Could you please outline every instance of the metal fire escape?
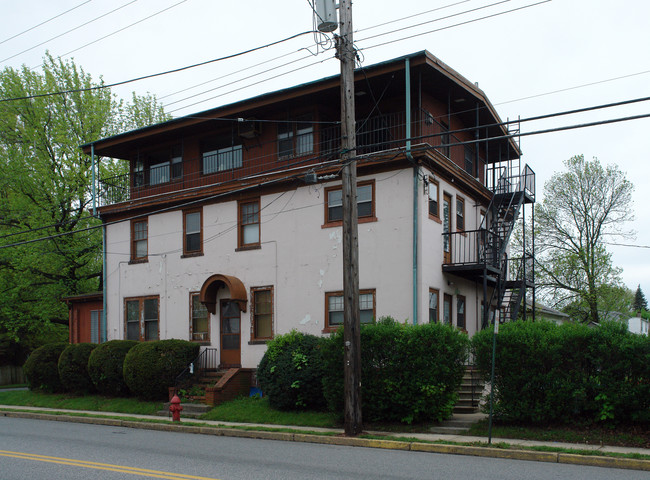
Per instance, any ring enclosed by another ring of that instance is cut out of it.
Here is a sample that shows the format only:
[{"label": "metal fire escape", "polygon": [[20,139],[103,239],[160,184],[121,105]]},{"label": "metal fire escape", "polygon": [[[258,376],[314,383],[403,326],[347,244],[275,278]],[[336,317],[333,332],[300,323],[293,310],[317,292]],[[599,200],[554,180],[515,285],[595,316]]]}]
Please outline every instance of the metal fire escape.
[{"label": "metal fire escape", "polygon": [[522,170],[518,159],[489,164],[486,173],[486,186],[492,191],[493,195],[486,214],[477,230],[442,234],[450,238],[444,242],[451,248],[448,262],[443,264],[443,271],[484,284],[484,296],[483,305],[489,306],[488,314],[482,317],[482,329],[495,319],[504,322],[517,319],[521,313],[526,316],[525,304],[528,290],[534,290],[534,264],[533,249],[528,247],[532,239],[524,227],[519,230],[521,237],[517,240],[520,247],[517,258],[509,258],[509,247],[512,234],[518,222],[525,226],[526,205],[535,203],[535,172],[526,164]]}]

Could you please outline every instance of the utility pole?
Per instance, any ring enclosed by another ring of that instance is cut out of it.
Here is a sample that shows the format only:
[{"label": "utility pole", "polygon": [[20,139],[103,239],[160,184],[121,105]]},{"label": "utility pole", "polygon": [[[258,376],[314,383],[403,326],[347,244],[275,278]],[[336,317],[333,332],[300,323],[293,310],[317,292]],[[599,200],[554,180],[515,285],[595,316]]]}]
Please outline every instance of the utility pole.
[{"label": "utility pole", "polygon": [[359,299],[359,275],[357,191],[355,113],[354,68],[356,53],[353,45],[352,12],[351,0],[339,0],[340,36],[336,37],[337,43],[337,53],[341,66],[341,160],[343,167],[342,178],[343,236],[344,339],[344,428],[346,436],[358,436],[362,431],[361,392],[360,318]]}]

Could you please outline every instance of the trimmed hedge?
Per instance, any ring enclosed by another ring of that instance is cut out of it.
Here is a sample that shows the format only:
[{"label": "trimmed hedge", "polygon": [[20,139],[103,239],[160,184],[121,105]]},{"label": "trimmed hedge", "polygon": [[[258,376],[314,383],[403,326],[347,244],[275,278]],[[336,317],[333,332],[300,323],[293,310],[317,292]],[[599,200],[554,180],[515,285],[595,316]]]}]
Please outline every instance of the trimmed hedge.
[{"label": "trimmed hedge", "polygon": [[[362,325],[361,330],[361,396],[364,421],[397,421],[405,423],[428,421],[439,421],[449,417],[457,400],[457,391],[462,380],[469,342],[466,335],[451,327],[439,324],[403,325],[390,318],[382,318],[377,324]],[[342,328],[324,344],[324,369],[323,385],[328,407],[335,412],[343,413],[343,363],[344,353]]]},{"label": "trimmed hedge", "polygon": [[[650,341],[648,337],[629,333],[623,324],[609,322],[595,328],[574,324],[557,325],[549,322],[514,322],[502,326],[497,336],[495,374],[495,415],[505,420],[543,424],[551,422],[571,423],[577,420],[620,421],[650,421]],[[478,366],[488,381],[491,368],[492,346],[492,331],[486,330],[476,334],[472,340]]]},{"label": "trimmed hedge", "polygon": [[94,385],[88,373],[88,360],[92,352],[97,346],[97,344],[89,343],[80,343],[78,344],[70,344],[64,349],[59,358],[58,367],[59,377],[64,391],[79,394],[91,393],[95,391]]},{"label": "trimmed hedge", "polygon": [[58,361],[61,354],[68,345],[67,343],[51,343],[38,348],[33,351],[23,366],[23,370],[29,386],[31,390],[39,389],[49,392],[59,392],[63,390],[58,371]]},{"label": "trimmed hedge", "polygon": [[111,340],[97,346],[92,352],[88,360],[88,373],[98,393],[108,396],[128,396],[129,390],[124,380],[123,373],[123,366],[125,357],[130,349],[139,343],[133,340]]},{"label": "trimmed hedge", "polygon": [[198,344],[183,340],[170,339],[151,342],[139,343],[129,350],[124,359],[123,372],[125,382],[131,392],[136,396],[143,399],[158,400],[168,399],[168,388],[173,386],[176,378],[197,356],[200,348]]},{"label": "trimmed hedge", "polygon": [[313,335],[301,333],[293,330],[289,333],[277,336],[267,344],[267,349],[258,367],[257,377],[263,392],[268,398],[271,407],[281,410],[323,409],[326,405],[323,396],[321,379],[323,375],[322,345],[325,339]]}]

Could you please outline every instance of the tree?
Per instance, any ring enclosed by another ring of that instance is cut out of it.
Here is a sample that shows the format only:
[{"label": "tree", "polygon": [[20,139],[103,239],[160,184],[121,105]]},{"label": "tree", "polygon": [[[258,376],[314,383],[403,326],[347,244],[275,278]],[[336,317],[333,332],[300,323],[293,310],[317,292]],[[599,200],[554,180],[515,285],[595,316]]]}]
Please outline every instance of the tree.
[{"label": "tree", "polygon": [[634,296],[633,307],[634,312],[640,312],[644,310],[648,310],[648,307],[646,299],[639,285],[638,286]]},{"label": "tree", "polygon": [[555,305],[561,307],[571,304],[578,305],[582,320],[598,322],[603,286],[617,286],[620,282],[620,269],[613,266],[610,253],[606,250],[605,241],[617,237],[629,237],[632,233],[625,230],[624,223],[633,219],[631,211],[631,196],[633,186],[616,166],[602,167],[597,158],[586,162],[581,154],[565,161],[566,171],[554,175],[544,186],[544,199],[536,208],[536,246],[537,284],[543,293],[553,298]]},{"label": "tree", "polygon": [[[24,343],[38,335],[52,331],[56,323],[67,325],[67,310],[60,297],[98,290],[102,262],[100,229],[84,231],[87,227],[100,224],[91,213],[91,159],[80,151],[79,145],[168,118],[153,96],[138,97],[134,94],[131,104],[120,101],[106,88],[102,88],[103,81],[96,82],[72,61],[57,60],[48,54],[45,59],[42,74],[24,67],[20,69],[6,68],[0,72],[0,338]],[[110,176],[126,172],[124,163],[105,158],[99,166],[99,176]],[[77,231],[78,233],[14,247],[2,248],[12,244]],[[72,93],[48,95],[73,89]]]}]

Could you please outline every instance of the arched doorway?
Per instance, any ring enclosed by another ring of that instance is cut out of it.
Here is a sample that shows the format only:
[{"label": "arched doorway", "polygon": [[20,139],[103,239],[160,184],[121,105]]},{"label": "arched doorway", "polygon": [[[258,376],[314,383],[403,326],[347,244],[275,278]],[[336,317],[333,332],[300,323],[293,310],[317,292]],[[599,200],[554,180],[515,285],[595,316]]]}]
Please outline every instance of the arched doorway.
[{"label": "arched doorway", "polygon": [[229,293],[229,298],[222,298],[219,307],[219,341],[220,363],[221,367],[234,367],[241,366],[241,311],[245,312],[247,307],[247,294],[243,283],[236,277],[217,274],[208,278],[202,286],[199,299],[211,314],[217,315],[217,294],[221,288],[226,288]]}]

